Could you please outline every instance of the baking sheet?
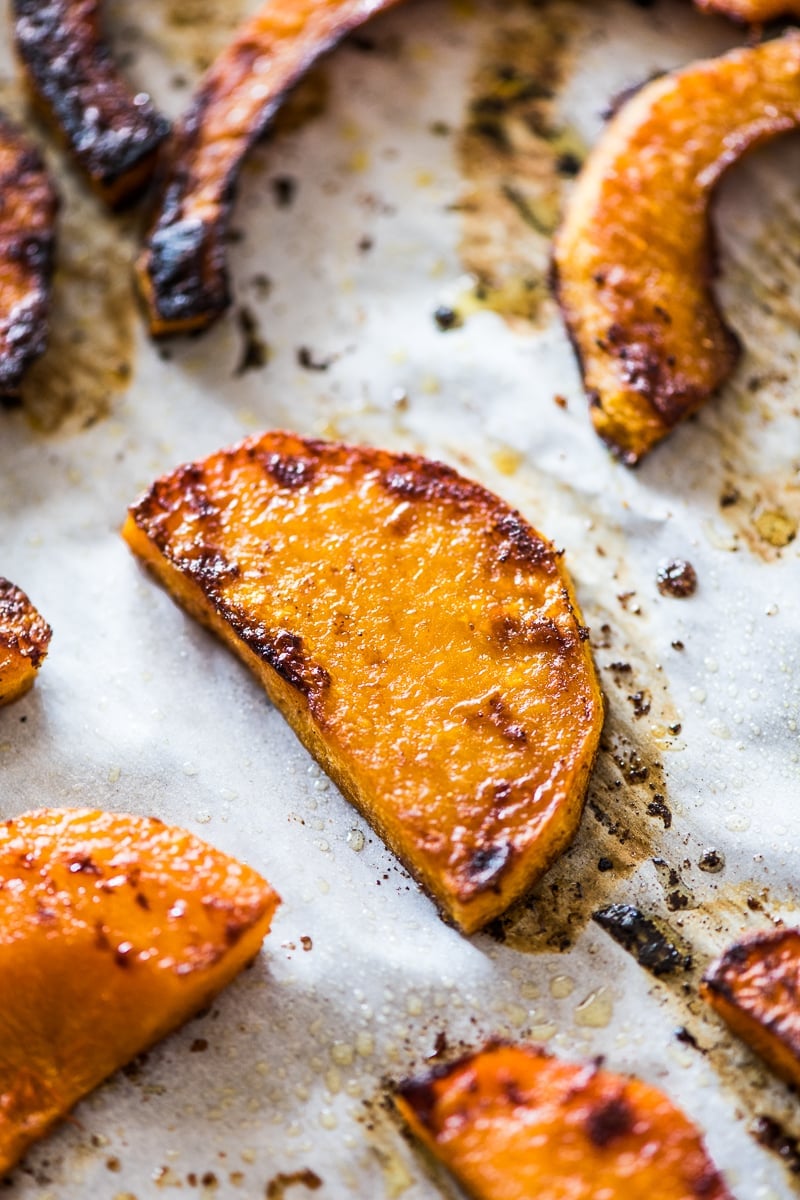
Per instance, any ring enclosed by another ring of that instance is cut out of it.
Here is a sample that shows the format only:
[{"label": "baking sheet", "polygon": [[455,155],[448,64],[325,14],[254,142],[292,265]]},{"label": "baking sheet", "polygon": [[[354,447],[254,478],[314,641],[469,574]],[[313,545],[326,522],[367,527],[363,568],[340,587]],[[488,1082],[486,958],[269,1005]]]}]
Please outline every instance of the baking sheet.
[{"label": "baking sheet", "polygon": [[[237,305],[206,338],[155,349],[144,335],[127,281],[136,223],[108,219],[51,149],[65,201],[53,347],[30,378],[24,411],[4,415],[0,451],[1,571],[28,591],[55,629],[51,652],[33,693],[0,714],[0,780],[3,816],[43,805],[87,805],[161,815],[262,869],[285,900],[261,958],[200,1018],[97,1091],[11,1175],[14,1200],[147,1199],[173,1189],[208,1197],[312,1194],[322,1197],[432,1197],[457,1193],[406,1144],[385,1105],[386,1082],[422,1068],[445,1039],[450,1052],[493,1035],[540,1040],[565,1057],[604,1055],[609,1066],[659,1084],[698,1121],[738,1200],[768,1200],[793,1194],[792,1176],[747,1132],[760,1113],[800,1131],[790,1095],[684,991],[710,956],[742,930],[798,917],[798,540],[779,546],[800,516],[800,429],[796,383],[800,146],[794,138],[754,157],[725,184],[718,210],[724,304],[748,351],[726,392],[633,473],[613,463],[592,434],[574,362],[544,285],[549,226],[568,181],[557,167],[596,136],[611,97],[657,70],[735,45],[738,32],[676,0],[654,5],[418,0],[373,24],[339,50],[301,91],[289,120],[246,169],[230,249]],[[468,940],[449,928],[299,745],[247,672],[146,577],[117,536],[126,506],[159,472],[269,426],[369,442],[443,458],[494,489],[567,550],[608,698],[609,719],[584,821],[574,848],[500,928]],[[109,6],[114,35],[134,77],[173,115],[185,105],[191,83],[249,6],[200,0],[142,5],[124,0]],[[697,965],[686,977],[655,981],[589,919],[610,901],[636,903],[687,941]],[[552,92],[512,126],[507,165],[475,126],[489,82],[507,59],[546,75]],[[700,578],[697,596],[680,602],[657,593],[658,563],[687,557]],[[0,101],[19,113],[20,92],[5,38]],[[432,317],[442,302],[466,312],[464,327],[442,333]],[[725,855],[725,871],[711,876],[697,866],[709,846]],[[241,371],[247,339],[266,365]],[[480,298],[469,270],[492,276]],[[673,1036],[684,1025],[700,1049]]]}]

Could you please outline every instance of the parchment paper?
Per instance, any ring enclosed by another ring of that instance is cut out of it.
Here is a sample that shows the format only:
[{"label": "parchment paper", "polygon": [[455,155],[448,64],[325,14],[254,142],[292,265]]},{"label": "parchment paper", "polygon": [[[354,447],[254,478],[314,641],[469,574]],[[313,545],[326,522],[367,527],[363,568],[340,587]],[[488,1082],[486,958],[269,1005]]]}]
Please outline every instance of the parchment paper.
[{"label": "parchment paper", "polygon": [[[703,1126],[712,1153],[740,1200],[790,1196],[791,1176],[747,1131],[764,1112],[799,1132],[790,1094],[692,998],[704,963],[742,930],[798,918],[798,540],[775,546],[800,514],[800,429],[796,367],[800,336],[800,145],[792,138],[753,158],[725,184],[718,211],[722,300],[748,351],[725,395],[677,433],[634,474],[613,462],[593,434],[568,340],[543,290],[547,243],[534,209],[563,188],[551,150],[592,141],[612,96],[660,69],[733,46],[743,34],[683,4],[415,0],[341,47],[302,95],[291,127],[259,150],[245,173],[230,251],[237,306],[209,336],[158,351],[147,341],[127,286],[136,225],[106,218],[56,151],[49,151],[65,200],[53,350],[32,374],[23,411],[3,415],[0,442],[0,571],[27,590],[55,629],[51,653],[30,697],[0,713],[0,782],[4,817],[41,805],[90,805],[162,816],[255,865],[284,898],[261,958],[201,1017],[95,1093],[15,1171],[6,1194],[18,1200],[147,1199],[173,1189],[204,1197],[281,1195],[281,1173],[314,1172],[323,1198],[456,1195],[406,1143],[385,1107],[386,1081],[423,1068],[445,1039],[450,1054],[494,1035],[539,1040],[566,1057],[604,1055],[609,1067],[658,1083]],[[496,490],[567,551],[609,699],[609,722],[578,843],[502,929],[467,940],[449,927],[305,753],[248,673],[147,578],[117,535],[127,504],[160,472],[269,426],[419,451],[448,461]],[[132,77],[174,116],[247,5],[119,0],[108,15]],[[475,154],[485,77],[540,24],[556,99],[542,101],[559,130],[517,155],[491,184]],[[634,903],[685,939],[696,964],[686,975],[655,980],[588,918],[610,901]],[[523,315],[510,322],[478,301],[467,270],[497,245],[531,263]],[[694,564],[700,585],[693,599],[662,598],[655,585],[660,561],[678,556]],[[8,32],[4,37],[2,103],[21,112]],[[432,315],[443,302],[467,312],[462,327],[441,332]],[[250,352],[266,365],[242,371],[244,307],[251,319]],[[724,854],[725,870],[712,876],[696,865],[709,846]],[[494,193],[525,170],[525,205]],[[285,1194],[309,1195],[307,1173]],[[673,1036],[685,1025],[698,1047]]]}]

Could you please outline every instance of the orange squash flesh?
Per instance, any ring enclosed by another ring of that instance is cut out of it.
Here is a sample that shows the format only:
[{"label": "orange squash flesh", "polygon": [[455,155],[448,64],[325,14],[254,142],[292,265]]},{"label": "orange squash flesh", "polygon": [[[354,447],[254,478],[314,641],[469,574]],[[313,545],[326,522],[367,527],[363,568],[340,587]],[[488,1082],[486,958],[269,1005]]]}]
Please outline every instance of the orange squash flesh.
[{"label": "orange squash flesh", "polygon": [[698,1129],[659,1090],[638,1081],[614,1075],[590,1065],[573,1064],[550,1057],[538,1047],[495,1045],[398,1087],[395,1104],[415,1135],[434,1156],[447,1167],[474,1200],[606,1200],[732,1200],[730,1193],[710,1160]]},{"label": "orange squash flesh", "polygon": [[701,988],[703,996],[734,1032],[770,1065],[782,1078],[800,1088],[800,929],[777,929],[755,934],[729,947],[707,972]]},{"label": "orange squash flesh", "polygon": [[201,1009],[257,953],[279,899],[259,874],[189,834],[152,819],[86,810],[40,810],[0,824],[0,1172],[6,1172],[34,1142],[102,1080]]},{"label": "orange squash flesh", "polygon": [[582,367],[595,429],[627,464],[634,464],[679,423],[708,400],[732,373],[739,356],[738,340],[723,322],[710,287],[714,273],[709,207],[714,189],[723,173],[748,150],[798,125],[800,118],[800,34],[794,32],[772,41],[695,64],[645,85],[611,120],[580,176],[555,243],[554,268],[559,301]]},{"label": "orange squash flesh", "polygon": [[38,670],[47,653],[52,631],[23,591],[0,576],[0,706],[17,699],[27,692],[33,684]]},{"label": "orange squash flesh", "polygon": [[445,466],[416,457],[268,432],[160,479],[131,509],[123,534],[178,602],[222,637],[253,670],[305,745],[453,921],[470,933],[501,912],[542,874],[575,835],[602,723],[602,700],[577,605],[557,551],[500,500]]},{"label": "orange squash flesh", "polygon": [[26,367],[45,350],[47,338],[47,325],[50,307],[50,291],[58,202],[56,193],[40,155],[33,144],[0,115],[0,276],[0,398],[17,397]]},{"label": "orange squash flesh", "polygon": [[241,167],[250,148],[261,138],[288,91],[321,55],[374,14],[392,7],[399,0],[268,0],[212,65],[202,81],[187,112],[165,148],[164,167],[157,187],[153,216],[137,266],[137,276],[154,337],[205,329],[223,313],[230,303],[225,244],[227,224]]},{"label": "orange squash flesh", "polygon": [[758,24],[786,16],[800,16],[800,4],[795,0],[695,0],[696,6],[702,10],[721,14],[744,24]]},{"label": "orange squash flesh", "polygon": [[112,207],[119,207],[139,194],[152,176],[158,151],[169,130],[169,123],[157,111],[146,94],[132,91],[118,68],[100,29],[101,0],[13,0],[16,46],[38,107],[59,131],[96,191]]}]

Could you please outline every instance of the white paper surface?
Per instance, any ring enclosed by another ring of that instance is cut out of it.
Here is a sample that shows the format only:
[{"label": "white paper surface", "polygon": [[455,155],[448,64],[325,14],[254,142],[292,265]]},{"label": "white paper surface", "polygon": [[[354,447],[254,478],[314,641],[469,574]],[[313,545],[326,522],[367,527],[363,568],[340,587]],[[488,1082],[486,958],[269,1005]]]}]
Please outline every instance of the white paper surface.
[{"label": "white paper surface", "polygon": [[[84,339],[40,364],[24,411],[3,416],[0,443],[0,571],[27,591],[55,629],[51,652],[32,694],[0,714],[0,782],[3,816],[44,805],[88,805],[155,815],[187,827],[263,871],[284,899],[261,959],[201,1018],[154,1050],[135,1074],[118,1074],[29,1156],[5,1193],[16,1200],[153,1197],[175,1188],[192,1195],[262,1197],[270,1179],[308,1169],[322,1180],[319,1198],[455,1195],[409,1147],[384,1109],[385,1081],[422,1069],[442,1032],[453,1050],[493,1036],[540,1039],[564,1057],[606,1056],[609,1067],[658,1083],[697,1120],[739,1200],[790,1196],[791,1178],[746,1132],[756,1113],[769,1113],[799,1132],[790,1095],[673,980],[655,981],[585,916],[610,901],[635,903],[686,937],[701,964],[742,930],[798,917],[798,540],[778,552],[756,530],[763,512],[800,516],[800,429],[797,386],[800,145],[792,138],[755,157],[727,183],[718,209],[724,306],[748,350],[725,395],[677,433],[634,474],[613,463],[592,433],[573,357],[555,312],[512,327],[488,310],[443,334],[431,318],[438,304],[463,294],[463,167],[457,151],[478,69],[491,61],[502,29],[555,17],[575,41],[556,108],[565,123],[591,141],[612,95],[663,68],[736,44],[736,29],[664,0],[648,11],[626,3],[538,5],[417,0],[341,48],[323,67],[324,112],[258,151],[246,172],[233,224],[242,236],[230,249],[237,302],[254,313],[272,354],[265,368],[236,375],[242,341],[234,313],[203,339],[154,350],[117,279],[135,242],[132,223],[107,220],[53,154],[68,203],[61,246],[71,281],[63,286],[59,321]],[[588,811],[575,848],[539,888],[540,902],[512,922],[517,939],[539,923],[574,924],[571,949],[527,954],[486,934],[467,940],[445,925],[374,835],[321,774],[239,662],[181,612],[141,570],[117,534],[128,503],[160,472],[270,426],[417,451],[446,460],[496,490],[567,551],[609,700],[609,728],[590,797],[617,835]],[[244,7],[181,26],[181,6],[123,2],[111,7],[116,42],[130,53],[130,74],[174,115],[185,103],[200,60],[224,41]],[[694,563],[700,590],[688,601],[660,597],[655,581],[659,562],[677,555]],[[672,914],[653,856],[678,871],[692,907]],[[67,395],[80,365],[75,412],[60,421],[49,397],[57,380]],[[712,877],[696,867],[705,846],[724,852],[727,868]],[[13,110],[19,98],[6,45],[2,101]],[[276,206],[275,177],[297,182],[293,204]],[[647,765],[647,780],[630,783],[613,759]],[[301,367],[299,347],[332,362],[324,372]],[[678,1025],[689,1026],[707,1055],[673,1038]],[[655,795],[664,795],[673,823],[646,812]],[[637,720],[629,694],[647,692],[651,711]],[[119,358],[131,365],[129,384],[119,387]],[[287,1196],[312,1194],[298,1182]]]}]

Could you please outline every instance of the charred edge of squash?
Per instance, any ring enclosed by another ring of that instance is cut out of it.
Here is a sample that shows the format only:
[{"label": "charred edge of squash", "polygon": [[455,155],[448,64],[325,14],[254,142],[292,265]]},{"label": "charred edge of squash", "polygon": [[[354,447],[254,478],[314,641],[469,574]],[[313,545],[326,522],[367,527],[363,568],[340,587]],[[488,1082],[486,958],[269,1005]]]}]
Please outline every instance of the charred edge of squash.
[{"label": "charred edge of squash", "polygon": [[[280,92],[265,100],[244,141],[241,151],[220,178],[216,215],[204,219],[183,217],[186,196],[191,193],[193,182],[191,159],[197,144],[202,140],[204,115],[227,84],[223,68],[231,56],[247,64],[260,55],[260,48],[243,38],[225,50],[201,83],[183,122],[174,131],[157,170],[154,191],[154,215],[135,269],[152,337],[161,338],[205,331],[226,313],[232,301],[226,246],[226,235],[243,163],[252,148],[264,135],[288,93],[319,58],[329,52],[365,19],[355,15],[331,36],[305,52]],[[227,98],[230,105],[236,105],[235,91]]]},{"label": "charred edge of squash", "polygon": [[[790,929],[761,930],[726,948],[719,958],[714,961],[703,976],[702,986],[708,995],[709,1002],[713,1003],[713,997],[719,997],[734,1007],[744,1015],[748,1015],[747,1010],[743,1009],[735,988],[730,980],[732,976],[736,978],[740,972],[749,962],[753,951],[778,949],[784,941],[795,940],[800,951],[800,930]],[[774,1022],[759,1022],[764,1029],[771,1029]]]},{"label": "charred edge of squash", "polygon": [[37,104],[45,117],[58,129],[71,152],[87,174],[93,186],[107,204],[115,209],[135,200],[149,182],[154,170],[158,153],[171,127],[147,96],[132,91],[117,68],[110,47],[99,31],[99,0],[14,0],[16,45]]},{"label": "charred edge of squash", "polygon": [[0,577],[0,644],[15,651],[27,659],[33,667],[38,669],[47,654],[52,634],[51,628],[21,589],[7,580]]},{"label": "charred edge of squash", "polygon": [[47,343],[56,238],[56,223],[59,203],[57,194],[40,154],[4,117],[0,116],[0,139],[17,151],[13,166],[0,180],[0,191],[5,196],[16,193],[25,197],[36,219],[14,230],[0,231],[0,261],[21,266],[29,285],[26,294],[18,297],[9,312],[0,312],[0,398],[14,401],[18,397],[22,378],[28,366],[44,352]]}]

